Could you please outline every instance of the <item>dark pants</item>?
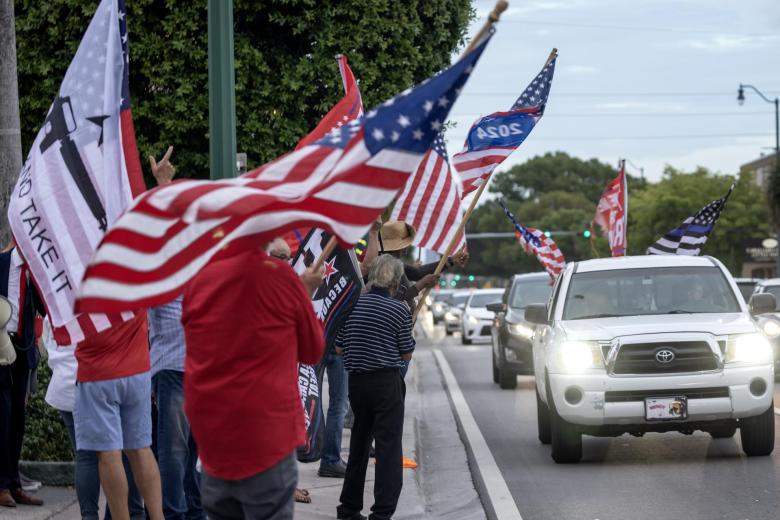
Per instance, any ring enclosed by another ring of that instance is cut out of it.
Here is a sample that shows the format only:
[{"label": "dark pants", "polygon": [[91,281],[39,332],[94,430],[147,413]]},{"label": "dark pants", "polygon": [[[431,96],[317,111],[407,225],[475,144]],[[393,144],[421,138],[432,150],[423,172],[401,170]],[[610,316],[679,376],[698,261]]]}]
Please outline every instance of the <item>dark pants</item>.
[{"label": "dark pants", "polygon": [[[74,421],[72,412],[59,410],[60,416],[65,425],[75,452],[75,484],[82,520],[98,520],[99,513],[100,481],[98,467],[97,452],[86,450],[76,450]],[[136,520],[144,520],[146,516],[142,499],[133,477],[127,457],[123,455],[123,459],[128,485],[128,506],[131,519]],[[110,520],[111,516],[109,508],[107,503],[104,519]]]},{"label": "dark pants", "polygon": [[25,426],[25,405],[30,373],[27,360],[27,352],[17,351],[17,357],[13,364],[6,366],[0,366],[0,489],[17,489],[21,487],[19,476],[19,463]]},{"label": "dark pants", "polygon": [[342,431],[347,408],[347,373],[344,367],[343,356],[335,354],[335,352],[329,352],[323,362],[327,370],[329,386],[329,402],[325,426],[323,451],[321,461],[321,465],[334,465],[341,462]]},{"label": "dark pants", "polygon": [[162,370],[154,375],[152,382],[157,404],[156,447],[162,486],[163,510],[166,520],[200,520],[206,518],[201,505],[200,490],[200,476],[196,470],[197,450],[184,409],[183,372],[171,370]]},{"label": "dark pants", "polygon": [[294,495],[297,482],[297,463],[295,451],[292,454],[267,470],[242,480],[225,480],[213,477],[204,472],[201,489],[203,506],[210,520],[292,520],[294,509]]},{"label": "dark pants", "polygon": [[375,441],[376,465],[375,469],[374,502],[371,518],[379,520],[390,519],[395,511],[402,487],[402,441],[404,413],[405,384],[398,369],[349,374],[349,399],[354,415],[350,449],[345,478],[337,512],[338,518],[349,518],[362,510],[365,479],[372,436]]}]

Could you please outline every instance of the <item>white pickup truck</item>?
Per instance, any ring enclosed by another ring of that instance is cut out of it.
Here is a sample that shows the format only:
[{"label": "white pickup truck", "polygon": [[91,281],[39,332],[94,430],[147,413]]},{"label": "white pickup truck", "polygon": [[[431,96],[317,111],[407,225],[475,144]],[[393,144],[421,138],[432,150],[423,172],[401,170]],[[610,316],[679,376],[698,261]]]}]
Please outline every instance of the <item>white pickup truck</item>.
[{"label": "white pickup truck", "polygon": [[690,434],[699,429],[717,438],[733,436],[739,427],[743,451],[748,455],[770,455],[774,446],[774,369],[772,348],[750,315],[774,310],[776,304],[772,295],[754,295],[747,306],[726,267],[712,257],[639,256],[572,262],[558,277],[548,304],[527,306],[525,320],[539,325],[533,339],[539,440],[552,446],[552,458],[557,462],[578,462],[582,456],[582,435],[609,436],[674,431]]}]

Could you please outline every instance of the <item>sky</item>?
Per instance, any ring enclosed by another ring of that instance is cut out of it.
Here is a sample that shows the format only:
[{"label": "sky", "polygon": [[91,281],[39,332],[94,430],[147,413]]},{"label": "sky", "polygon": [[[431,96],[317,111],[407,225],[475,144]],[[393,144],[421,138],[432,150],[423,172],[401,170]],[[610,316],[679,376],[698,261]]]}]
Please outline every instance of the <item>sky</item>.
[{"label": "sky", "polygon": [[[666,164],[688,171],[700,166],[726,174],[738,173],[740,165],[772,152],[774,144],[774,106],[747,89],[743,107],[736,102],[739,82],[754,85],[772,99],[780,95],[780,0],[509,0],[509,8],[503,13],[495,34],[449,117],[457,125],[446,133],[450,156],[460,150],[469,127],[477,117],[509,108],[543,65],[554,46],[560,53],[545,115],[527,139],[499,168],[499,172],[537,155],[560,150],[584,159],[595,158],[615,166],[619,158],[628,159],[627,172],[657,182]],[[495,0],[474,0],[477,17],[468,30],[469,37],[475,35],[494,6]]]}]

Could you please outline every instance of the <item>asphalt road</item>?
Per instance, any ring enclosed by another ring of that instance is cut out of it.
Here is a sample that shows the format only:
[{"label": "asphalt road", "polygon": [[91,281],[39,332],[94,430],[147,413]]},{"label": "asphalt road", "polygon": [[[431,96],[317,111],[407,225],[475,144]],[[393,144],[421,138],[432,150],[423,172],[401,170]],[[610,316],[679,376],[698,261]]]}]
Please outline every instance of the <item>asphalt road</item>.
[{"label": "asphalt road", "polygon": [[[537,438],[535,399],[532,376],[520,376],[517,390],[501,390],[491,381],[490,348],[488,344],[462,346],[458,336],[446,337],[438,326],[431,338],[444,354],[524,520],[616,520],[739,519],[766,520],[780,518],[780,417],[776,417],[777,432],[775,453],[768,457],[748,458],[742,453],[738,433],[732,439],[716,440],[705,434],[651,433],[639,438],[626,435],[616,438],[583,437],[583,462],[572,465],[556,465],[551,458],[548,446],[541,445]],[[775,392],[775,405],[780,407],[780,391]]]}]

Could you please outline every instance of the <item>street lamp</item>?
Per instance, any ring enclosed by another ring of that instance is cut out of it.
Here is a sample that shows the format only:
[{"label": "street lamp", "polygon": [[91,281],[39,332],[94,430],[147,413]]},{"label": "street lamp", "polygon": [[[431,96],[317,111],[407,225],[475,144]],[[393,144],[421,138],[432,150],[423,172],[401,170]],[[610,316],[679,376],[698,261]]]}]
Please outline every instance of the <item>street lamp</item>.
[{"label": "street lamp", "polygon": [[[750,88],[765,101],[769,103],[773,103],[775,107],[775,171],[774,175],[777,175],[780,170],[780,98],[777,97],[773,100],[770,99],[755,87],[751,85],[746,85],[740,84],[738,91],[737,101],[741,105],[743,105],[745,101],[744,88]],[[776,260],[776,276],[780,276],[780,253]],[[780,228],[777,233],[778,240],[780,240]]]},{"label": "street lamp", "polygon": [[746,85],[740,84],[738,92],[737,100],[740,105],[743,105],[745,101],[744,88],[750,88],[765,101],[775,105],[775,144],[776,160],[780,162],[780,98],[777,97],[773,100],[770,99],[755,87],[751,85]]}]

